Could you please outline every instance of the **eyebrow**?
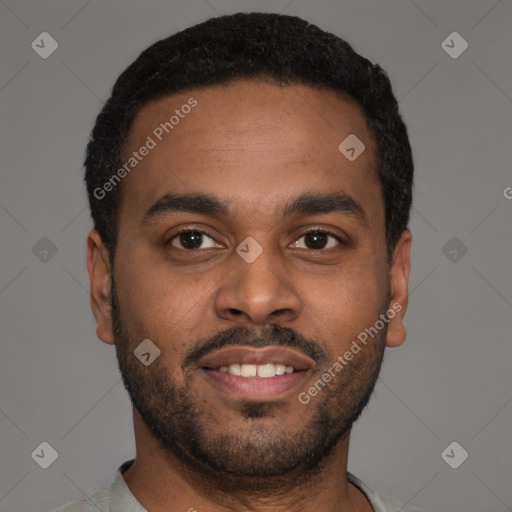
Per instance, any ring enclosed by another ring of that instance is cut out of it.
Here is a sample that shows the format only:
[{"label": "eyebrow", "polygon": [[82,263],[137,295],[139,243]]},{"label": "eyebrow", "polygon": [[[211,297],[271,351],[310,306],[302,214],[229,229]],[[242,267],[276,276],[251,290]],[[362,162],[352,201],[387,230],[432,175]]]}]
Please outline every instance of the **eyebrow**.
[{"label": "eyebrow", "polygon": [[[353,217],[364,225],[368,225],[366,213],[361,204],[349,195],[343,192],[336,192],[328,194],[318,194],[304,193],[285,204],[282,215],[283,220],[296,216],[316,215],[334,213],[339,213]],[[178,212],[184,212],[202,214],[214,217],[224,217],[233,216],[235,213],[225,201],[213,195],[201,193],[193,194],[182,194],[168,193],[161,198],[148,209],[142,218],[141,223],[143,225],[158,217]]]}]

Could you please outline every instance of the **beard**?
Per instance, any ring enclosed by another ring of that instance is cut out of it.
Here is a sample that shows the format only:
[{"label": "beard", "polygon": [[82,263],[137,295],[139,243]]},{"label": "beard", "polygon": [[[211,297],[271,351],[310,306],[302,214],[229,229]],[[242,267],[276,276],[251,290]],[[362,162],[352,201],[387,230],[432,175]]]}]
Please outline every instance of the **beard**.
[{"label": "beard", "polygon": [[[194,372],[185,371],[204,354],[226,346],[241,345],[257,347],[276,345],[291,347],[302,351],[319,365],[312,382],[317,382],[340,354],[328,355],[317,341],[305,338],[289,328],[273,324],[266,326],[258,335],[252,328],[236,327],[220,332],[210,338],[199,340],[189,349],[183,361],[174,367],[184,372],[178,378],[165,366],[163,357],[159,357],[148,366],[143,365],[134,355],[134,350],[141,340],[127,332],[119,307],[114,282],[112,282],[112,314],[116,351],[120,373],[131,402],[171,465],[179,464],[205,486],[212,485],[227,492],[266,492],[300,484],[321,471],[322,466],[339,441],[350,433],[352,426],[368,403],[373,392],[380,370],[384,353],[387,325],[327,384],[318,393],[307,405],[299,405],[296,397],[276,401],[239,401],[236,410],[240,420],[236,429],[229,429],[211,415],[211,408],[193,387]],[[288,422],[287,411],[293,408],[296,414],[299,406],[300,421]],[[386,302],[376,316],[387,311],[389,304],[389,292]],[[165,350],[163,342],[158,348]]]}]

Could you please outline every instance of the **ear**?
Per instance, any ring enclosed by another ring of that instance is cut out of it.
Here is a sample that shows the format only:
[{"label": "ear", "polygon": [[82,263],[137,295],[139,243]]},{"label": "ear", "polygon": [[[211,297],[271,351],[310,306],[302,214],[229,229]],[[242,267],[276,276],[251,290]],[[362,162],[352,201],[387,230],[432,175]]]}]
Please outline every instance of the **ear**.
[{"label": "ear", "polygon": [[111,314],[112,309],[111,298],[111,271],[108,256],[108,251],[97,231],[93,230],[88,234],[87,241],[87,267],[90,280],[90,305],[97,323],[96,331],[97,337],[102,341],[108,344],[114,344],[113,324]]},{"label": "ear", "polygon": [[394,250],[393,261],[390,272],[391,284],[391,292],[390,311],[395,313],[388,313],[389,319],[386,341],[386,346],[391,347],[396,347],[401,345],[406,339],[406,330],[403,321],[407,308],[408,302],[408,286],[410,271],[410,254],[412,242],[412,234],[407,228],[403,232]]}]

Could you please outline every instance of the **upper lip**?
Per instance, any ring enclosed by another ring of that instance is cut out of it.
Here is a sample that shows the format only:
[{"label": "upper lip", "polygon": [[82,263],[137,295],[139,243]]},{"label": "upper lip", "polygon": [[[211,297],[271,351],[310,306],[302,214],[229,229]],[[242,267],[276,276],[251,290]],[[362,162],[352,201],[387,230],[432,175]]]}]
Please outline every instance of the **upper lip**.
[{"label": "upper lip", "polygon": [[269,346],[262,348],[258,348],[239,346],[221,349],[211,354],[204,355],[198,362],[199,367],[214,369],[236,363],[258,365],[268,363],[281,364],[292,367],[296,370],[310,370],[315,364],[312,359],[301,353],[289,348],[274,346]]}]

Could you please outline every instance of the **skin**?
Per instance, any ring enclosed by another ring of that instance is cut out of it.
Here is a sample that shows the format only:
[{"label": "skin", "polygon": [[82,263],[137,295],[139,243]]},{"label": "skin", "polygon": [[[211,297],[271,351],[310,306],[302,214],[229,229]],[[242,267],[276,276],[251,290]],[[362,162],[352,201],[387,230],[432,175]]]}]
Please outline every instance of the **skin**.
[{"label": "skin", "polygon": [[[350,400],[348,394],[340,400],[335,381],[306,407],[297,400],[297,392],[307,390],[366,327],[373,326],[388,304],[399,303],[402,308],[379,334],[351,362],[350,382],[370,387],[381,365],[383,348],[401,346],[407,334],[402,320],[407,308],[412,235],[405,229],[395,249],[391,266],[386,259],[384,203],[375,172],[375,144],[357,105],[331,91],[296,85],[284,87],[253,81],[238,81],[223,87],[213,87],[176,94],[145,106],[137,115],[126,146],[126,156],[141,146],[157,125],[193,96],[199,104],[124,178],[114,276],[110,268],[107,250],[97,231],[90,231],[87,241],[87,263],[91,287],[91,304],[97,323],[97,336],[107,344],[116,344],[119,360],[127,362],[135,346],[148,337],[161,349],[161,356],[144,370],[132,363],[139,373],[160,371],[161,384],[188,385],[199,415],[212,439],[225,433],[239,440],[247,434],[261,451],[289,436],[310,433],[311,422],[322,403],[332,416]],[[122,475],[138,501],[151,512],[174,509],[218,512],[232,510],[277,511],[372,511],[363,493],[346,480],[350,429],[341,437],[314,471],[299,468],[279,477],[279,490],[261,479],[257,482],[265,492],[235,491],[236,480],[208,478],[190,464],[166,451],[134,407],[134,425],[137,455],[134,464]],[[286,327],[314,342],[328,359],[313,370],[305,385],[287,396],[273,413],[261,408],[261,417],[249,419],[242,414],[243,404],[218,391],[194,368],[182,365],[189,348],[230,328],[251,328],[259,336],[270,323]],[[305,192],[331,193],[340,191],[350,195],[362,205],[368,222],[362,223],[355,216],[337,212],[281,219],[281,210],[287,201]],[[168,192],[213,194],[230,203],[233,215],[218,217],[186,212],[159,215],[144,226],[140,221],[148,208]],[[192,252],[179,245],[179,239],[165,245],[184,226],[209,232],[200,251]],[[340,245],[330,237],[327,248],[316,250],[307,247],[304,232],[312,228],[334,230],[348,245]],[[365,144],[366,150],[352,163],[341,154],[337,146],[352,132]],[[234,250],[248,235],[257,240],[264,252],[249,265]],[[114,327],[112,304],[112,278],[115,282],[119,319],[123,333]],[[155,403],[165,403],[165,393],[153,389]],[[249,486],[250,478],[239,478],[238,487]]]}]

